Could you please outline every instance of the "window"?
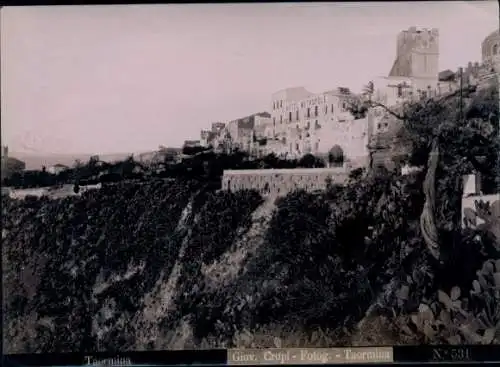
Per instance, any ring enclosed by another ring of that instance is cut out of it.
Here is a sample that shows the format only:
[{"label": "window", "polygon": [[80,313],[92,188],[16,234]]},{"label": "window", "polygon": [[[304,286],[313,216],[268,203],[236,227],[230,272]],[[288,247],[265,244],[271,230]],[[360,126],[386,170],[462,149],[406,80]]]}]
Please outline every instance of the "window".
[{"label": "window", "polygon": [[334,111],[334,106],[335,105],[331,104],[331,113],[335,112]]},{"label": "window", "polygon": [[328,112],[328,105],[325,105],[325,116]]},{"label": "window", "polygon": [[498,53],[498,44],[495,44],[493,47],[492,54],[495,55]]},{"label": "window", "polygon": [[307,116],[309,119],[310,115],[310,109],[308,106],[307,111]]},{"label": "window", "polygon": [[276,119],[277,118],[273,117],[273,125],[277,124],[276,123]]},{"label": "window", "polygon": [[298,122],[299,118],[299,110],[297,110],[296,113],[296,119]]},{"label": "window", "polygon": [[280,115],[280,124],[284,123],[283,122],[283,117],[284,116]]},{"label": "window", "polygon": [[381,125],[379,122],[377,125],[377,129],[381,129]]},{"label": "window", "polygon": [[282,103],[283,101],[281,99],[280,103],[280,107],[281,109],[283,104]]},{"label": "window", "polygon": [[289,112],[289,120],[291,123],[292,119],[292,112]]},{"label": "window", "polygon": [[273,102],[273,110],[276,109],[275,102]]},{"label": "window", "polygon": [[398,84],[397,89],[397,94],[399,98],[401,98],[403,94],[402,89],[403,88],[401,84]]},{"label": "window", "polygon": [[299,145],[300,144],[296,143],[296,148],[297,152],[299,149]]},{"label": "window", "polygon": [[316,104],[315,109],[315,115],[317,118],[318,114],[318,107]]}]

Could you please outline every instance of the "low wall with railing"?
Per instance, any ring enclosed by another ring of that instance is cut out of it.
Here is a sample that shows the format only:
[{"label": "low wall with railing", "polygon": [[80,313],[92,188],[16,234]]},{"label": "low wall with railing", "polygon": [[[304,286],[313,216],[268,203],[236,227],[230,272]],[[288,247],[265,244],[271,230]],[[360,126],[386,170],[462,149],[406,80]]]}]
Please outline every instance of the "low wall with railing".
[{"label": "low wall with railing", "polygon": [[86,191],[91,190],[96,190],[101,188],[101,184],[91,185],[85,185],[79,186],[79,192],[77,193],[74,192],[74,185],[69,184],[58,187],[48,187],[25,189],[14,189],[6,187],[2,187],[2,194],[7,194],[13,199],[24,199],[28,196],[34,196],[39,197],[46,196],[52,199],[63,198],[63,197],[79,195]]}]

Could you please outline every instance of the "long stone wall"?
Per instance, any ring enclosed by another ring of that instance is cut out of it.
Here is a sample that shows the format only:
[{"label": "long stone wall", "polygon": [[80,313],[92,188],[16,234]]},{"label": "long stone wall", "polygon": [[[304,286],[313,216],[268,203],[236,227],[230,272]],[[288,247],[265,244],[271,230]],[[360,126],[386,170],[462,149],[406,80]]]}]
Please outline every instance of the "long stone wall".
[{"label": "long stone wall", "polygon": [[327,184],[327,180],[331,179],[332,184],[345,184],[348,178],[350,170],[346,167],[336,167],[332,168],[318,168],[278,169],[237,170],[226,170],[223,175],[222,182],[222,190],[235,191],[246,189],[256,189],[264,196],[270,195],[283,196],[297,189],[303,189],[307,191],[312,191],[325,189]]}]

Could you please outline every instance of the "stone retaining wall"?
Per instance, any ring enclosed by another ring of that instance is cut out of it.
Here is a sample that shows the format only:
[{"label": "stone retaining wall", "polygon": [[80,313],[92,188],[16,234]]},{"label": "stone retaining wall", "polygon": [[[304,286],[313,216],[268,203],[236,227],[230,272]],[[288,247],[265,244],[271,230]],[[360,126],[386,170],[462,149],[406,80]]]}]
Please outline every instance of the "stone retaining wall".
[{"label": "stone retaining wall", "polygon": [[256,189],[264,196],[271,195],[282,196],[296,189],[303,189],[307,191],[312,191],[325,189],[327,184],[327,178],[331,179],[332,184],[345,184],[348,178],[350,169],[344,167],[337,167],[333,168],[318,168],[278,169],[237,170],[226,170],[223,175],[222,182],[222,190],[236,191],[244,189]]}]

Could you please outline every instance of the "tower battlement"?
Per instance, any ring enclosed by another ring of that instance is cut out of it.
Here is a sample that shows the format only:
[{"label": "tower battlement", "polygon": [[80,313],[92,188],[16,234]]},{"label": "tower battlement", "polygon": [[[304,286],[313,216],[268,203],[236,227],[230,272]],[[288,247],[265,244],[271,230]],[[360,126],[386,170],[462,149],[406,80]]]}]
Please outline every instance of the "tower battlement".
[{"label": "tower battlement", "polygon": [[436,28],[423,28],[411,27],[406,30],[401,31],[398,36],[397,49],[397,54],[400,55],[404,54],[410,51],[439,53],[439,30]]},{"label": "tower battlement", "polygon": [[396,57],[388,77],[402,77],[411,78],[418,89],[435,88],[438,82],[439,66],[439,30],[436,28],[418,28],[414,26],[400,32],[397,37],[397,44]]}]

